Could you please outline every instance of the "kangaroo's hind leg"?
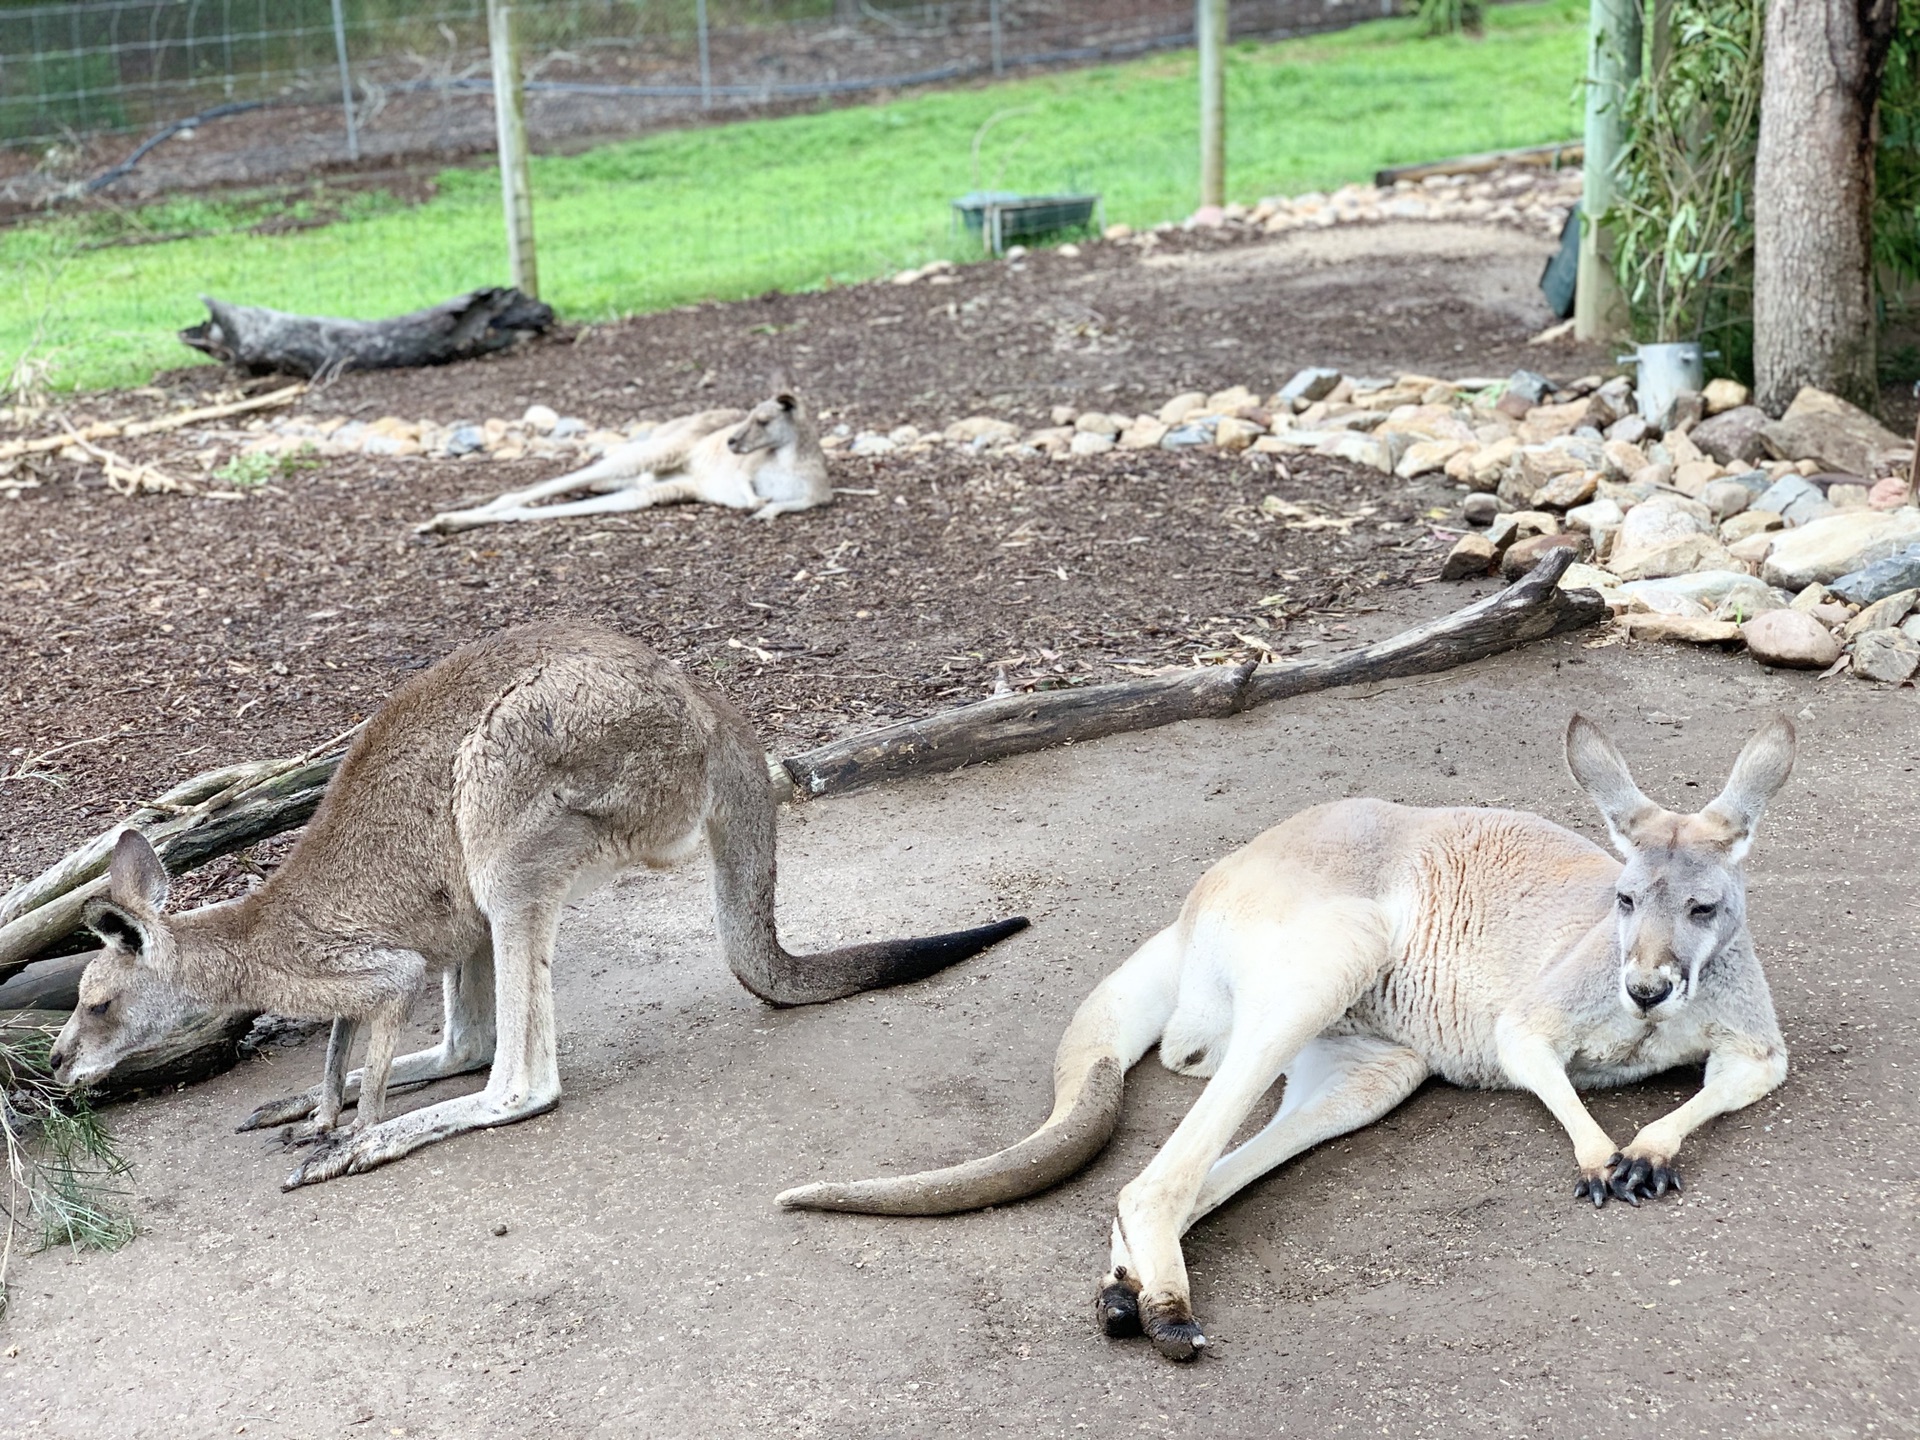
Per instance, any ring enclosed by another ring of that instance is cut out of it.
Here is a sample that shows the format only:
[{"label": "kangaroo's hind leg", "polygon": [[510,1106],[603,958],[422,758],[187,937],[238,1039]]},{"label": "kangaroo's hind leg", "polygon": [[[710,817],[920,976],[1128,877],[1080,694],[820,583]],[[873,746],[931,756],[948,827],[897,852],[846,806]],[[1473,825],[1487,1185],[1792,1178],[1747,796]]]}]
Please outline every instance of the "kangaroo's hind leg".
[{"label": "kangaroo's hind leg", "polygon": [[1310,1042],[1286,1069],[1286,1087],[1280,1107],[1266,1127],[1211,1167],[1187,1222],[1189,1228],[1247,1186],[1312,1147],[1375,1122],[1403,1102],[1431,1072],[1419,1053],[1392,1042],[1362,1035],[1322,1036]]},{"label": "kangaroo's hind leg", "polygon": [[1205,1091],[1146,1170],[1120,1193],[1115,1250],[1130,1260],[1129,1276],[1110,1275],[1107,1281],[1130,1280],[1137,1288],[1140,1325],[1164,1356],[1178,1360],[1193,1360],[1207,1342],[1192,1313],[1190,1286],[1180,1242],[1209,1173],[1249,1110],[1306,1047],[1339,1018],[1377,976],[1386,956],[1386,926],[1376,907],[1364,901],[1334,900],[1293,907],[1278,917],[1228,912],[1232,918],[1200,917],[1190,938],[1188,966],[1220,967],[1229,978],[1233,1008],[1230,1040]]}]

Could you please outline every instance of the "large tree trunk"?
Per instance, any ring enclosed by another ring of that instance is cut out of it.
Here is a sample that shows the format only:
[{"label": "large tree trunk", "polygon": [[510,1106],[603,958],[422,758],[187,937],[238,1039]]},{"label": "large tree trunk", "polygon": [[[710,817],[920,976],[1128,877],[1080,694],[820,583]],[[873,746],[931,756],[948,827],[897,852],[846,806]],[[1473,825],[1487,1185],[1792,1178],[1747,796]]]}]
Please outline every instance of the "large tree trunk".
[{"label": "large tree trunk", "polygon": [[1877,409],[1877,365],[1871,260],[1875,111],[1893,31],[1895,0],[1770,0],[1765,36],[1764,86],[1755,184],[1755,359],[1757,403],[1777,415],[1804,384],[1833,392],[1865,408]]}]

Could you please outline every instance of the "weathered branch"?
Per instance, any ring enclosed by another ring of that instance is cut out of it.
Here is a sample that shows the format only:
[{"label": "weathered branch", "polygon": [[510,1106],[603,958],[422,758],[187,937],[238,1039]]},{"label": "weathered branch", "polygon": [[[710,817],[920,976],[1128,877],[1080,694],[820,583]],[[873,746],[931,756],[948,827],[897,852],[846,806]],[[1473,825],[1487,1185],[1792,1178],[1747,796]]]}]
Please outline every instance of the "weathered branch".
[{"label": "weathered branch", "polygon": [[1330,688],[1444,670],[1552,634],[1593,624],[1610,613],[1595,593],[1557,588],[1573,551],[1552,551],[1532,571],[1508,588],[1463,609],[1362,649],[1316,659],[1267,665],[1223,666],[1139,681],[994,699],[834,742],[785,761],[801,795],[840,793],[912,774],[932,774],[1019,753],[1192,719],[1231,714],[1284,697]]},{"label": "weathered branch", "polygon": [[427,366],[469,359],[508,347],[548,329],[555,322],[552,308],[513,289],[496,287],[472,291],[439,304],[398,317],[374,321],[296,315],[260,307],[236,305],[202,296],[211,318],[178,333],[182,342],[223,362],[254,371],[330,377],[346,371]]},{"label": "weathered branch", "polygon": [[0,443],[0,462],[25,455],[59,450],[71,444],[118,437],[135,438],[208,421],[288,404],[306,392],[307,386],[301,383],[238,401],[177,411],[146,421],[101,421],[75,429],[70,427],[58,435]]}]

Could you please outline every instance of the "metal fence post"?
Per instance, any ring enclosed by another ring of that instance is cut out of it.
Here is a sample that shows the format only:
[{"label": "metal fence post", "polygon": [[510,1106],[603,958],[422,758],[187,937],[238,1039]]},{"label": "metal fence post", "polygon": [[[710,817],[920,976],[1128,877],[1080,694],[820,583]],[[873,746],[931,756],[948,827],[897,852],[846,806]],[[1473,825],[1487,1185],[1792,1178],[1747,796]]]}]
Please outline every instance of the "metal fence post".
[{"label": "metal fence post", "polygon": [[512,0],[487,0],[488,27],[498,143],[498,155],[512,283],[529,297],[538,295],[523,95]]},{"label": "metal fence post", "polygon": [[993,74],[997,77],[1003,74],[1003,46],[1002,7],[1001,0],[990,0],[989,15],[991,66]]},{"label": "metal fence post", "polygon": [[703,109],[710,109],[712,105],[712,82],[711,78],[708,13],[706,0],[696,0],[696,14],[701,98]]},{"label": "metal fence post", "polygon": [[1201,147],[1200,203],[1205,206],[1224,205],[1225,159],[1224,51],[1228,19],[1228,0],[1197,0],[1196,31],[1199,75]]},{"label": "metal fence post", "polygon": [[343,0],[331,0],[332,19],[341,87],[349,161],[358,163],[360,155],[343,11]]}]

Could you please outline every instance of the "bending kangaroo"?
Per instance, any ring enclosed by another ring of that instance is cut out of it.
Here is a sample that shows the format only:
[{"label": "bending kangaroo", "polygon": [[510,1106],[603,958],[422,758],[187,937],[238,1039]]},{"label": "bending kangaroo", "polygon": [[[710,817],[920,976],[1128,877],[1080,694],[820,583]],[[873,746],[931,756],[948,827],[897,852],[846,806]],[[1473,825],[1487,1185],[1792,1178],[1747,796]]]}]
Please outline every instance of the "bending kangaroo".
[{"label": "bending kangaroo", "polygon": [[[748,411],[712,410],[666,422],[646,437],[612,450],[592,465],[545,482],[503,494],[478,507],[443,513],[415,528],[422,532],[450,532],[492,524],[626,512],[678,501],[698,501],[751,511],[757,520],[828,503],[832,495],[824,456],[812,418],[792,394],[782,393]],[[555,504],[538,503],[583,489],[597,492],[586,498]]]},{"label": "bending kangaroo", "polygon": [[[907,1177],[802,1186],[778,1197],[785,1206],[913,1215],[957,1212],[1030,1195],[1074,1173],[1102,1148],[1118,1120],[1125,1072],[1157,1041],[1164,1065],[1211,1081],[1147,1170],[1122,1190],[1096,1312],[1109,1335],[1147,1334],[1166,1357],[1190,1361],[1207,1342],[1194,1318],[1180,1241],[1183,1231],[1256,1179],[1312,1146],[1380,1119],[1432,1074],[1461,1086],[1525,1088],[1540,1097],[1571,1136],[1580,1175],[1573,1194],[1601,1206],[1610,1195],[1633,1203],[1680,1187],[1671,1162],[1684,1137],[1714,1116],[1749,1105],[1783,1081],[1788,1060],[1747,924],[1742,863],[1765,805],[1789,776],[1795,745],[1791,724],[1776,718],[1747,742],[1721,795],[1696,815],[1667,812],[1641,794],[1613,742],[1578,715],[1566,735],[1568,766],[1600,810],[1625,866],[1588,841],[1534,814],[1493,809],[1417,809],[1364,798],[1304,810],[1220,862],[1196,884],[1174,924],[1148,941],[1082,1003],[1055,1053],[1055,1108],[1043,1128],[1011,1148],[969,1163]],[[1587,1112],[1575,1090],[1621,1084],[1705,1058],[1705,1085],[1695,1097],[1618,1148]],[[1265,1128],[1230,1154],[1221,1153],[1247,1113],[1279,1075],[1287,1078],[1282,1105]]]},{"label": "bending kangaroo", "polygon": [[[287,1179],[286,1188],[372,1169],[456,1133],[514,1122],[554,1107],[560,1095],[550,968],[560,912],[567,899],[619,873],[681,861],[706,837],[712,852],[718,929],[727,962],[748,991],[776,1006],[811,1004],[925,977],[1025,927],[1023,917],[935,937],[859,945],[805,957],[782,948],[775,925],[775,816],[764,755],[747,723],[727,701],[627,638],[596,628],[547,623],[515,628],[465,647],[402,686],[361,731],[296,849],[265,883],[245,898],[175,915],[163,914],[168,878],[143,836],[124,831],[112,856],[108,899],[94,902],[87,918],[106,948],[82,975],[78,1005],[50,1057],[58,1080],[82,1085],[173,1026],[188,1009],[253,1009],[335,1021],[321,1087],[257,1109],[241,1130],[313,1117],[315,1133],[331,1132],[354,1080],[360,1080],[357,1127],[313,1155]],[[382,1121],[386,1089],[490,1067],[485,1090]],[[393,1059],[400,1027],[424,980],[442,976],[446,1021],[438,1047]],[[365,1070],[346,1076],[347,1053],[358,1025],[370,1026]]]}]

